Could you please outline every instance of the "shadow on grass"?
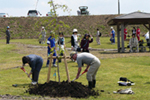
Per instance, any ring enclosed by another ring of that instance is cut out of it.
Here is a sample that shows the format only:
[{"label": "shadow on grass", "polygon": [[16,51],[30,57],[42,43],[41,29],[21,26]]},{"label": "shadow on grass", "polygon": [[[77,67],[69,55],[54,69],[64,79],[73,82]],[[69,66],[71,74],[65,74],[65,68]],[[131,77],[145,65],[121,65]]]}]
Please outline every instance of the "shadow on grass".
[{"label": "shadow on grass", "polygon": [[147,83],[143,83],[146,84],[150,84],[150,82],[145,82]]},{"label": "shadow on grass", "polygon": [[11,86],[16,87],[23,87],[24,88],[28,86],[31,86],[31,84],[14,84]]}]

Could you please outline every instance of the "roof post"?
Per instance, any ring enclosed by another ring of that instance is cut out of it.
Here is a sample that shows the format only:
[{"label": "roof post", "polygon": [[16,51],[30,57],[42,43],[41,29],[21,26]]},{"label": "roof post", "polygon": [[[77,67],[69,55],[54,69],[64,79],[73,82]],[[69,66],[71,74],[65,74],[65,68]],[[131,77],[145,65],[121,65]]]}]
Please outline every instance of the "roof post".
[{"label": "roof post", "polygon": [[121,51],[124,52],[124,23],[122,23],[121,26],[121,35],[122,47]]},{"label": "roof post", "polygon": [[148,32],[149,30],[149,39],[148,43],[150,43],[150,24],[149,22],[149,27]]},{"label": "roof post", "polygon": [[121,25],[117,24],[117,43],[118,49],[118,53],[120,53],[120,26]]}]

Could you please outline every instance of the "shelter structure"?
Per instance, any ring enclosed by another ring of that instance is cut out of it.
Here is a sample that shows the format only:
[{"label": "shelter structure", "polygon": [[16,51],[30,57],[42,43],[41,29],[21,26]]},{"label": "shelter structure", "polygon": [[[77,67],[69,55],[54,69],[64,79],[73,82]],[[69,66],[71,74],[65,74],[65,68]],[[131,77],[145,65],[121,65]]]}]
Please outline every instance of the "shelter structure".
[{"label": "shelter structure", "polygon": [[[124,28],[128,26],[126,25],[134,25],[143,24],[149,31],[149,35],[150,33],[150,13],[140,12],[134,12],[132,13],[127,14],[119,16],[118,16],[108,21],[107,24],[111,26],[113,25],[117,25],[117,42],[118,52],[125,52],[124,41]],[[120,38],[121,36],[121,40],[120,42]],[[150,40],[149,38],[149,42],[150,44]],[[121,30],[121,35],[120,33]],[[150,34],[149,37],[150,39]]]}]

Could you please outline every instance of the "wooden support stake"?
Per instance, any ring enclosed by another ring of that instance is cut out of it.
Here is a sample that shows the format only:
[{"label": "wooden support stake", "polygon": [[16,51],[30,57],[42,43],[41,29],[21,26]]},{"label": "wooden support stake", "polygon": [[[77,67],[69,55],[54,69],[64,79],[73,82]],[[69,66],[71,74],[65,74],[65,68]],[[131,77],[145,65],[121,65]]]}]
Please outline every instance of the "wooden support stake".
[{"label": "wooden support stake", "polygon": [[65,49],[64,52],[64,60],[66,72],[67,75],[68,83],[70,83],[70,78],[69,74],[68,69],[66,58]]},{"label": "wooden support stake", "polygon": [[59,84],[60,82],[60,78],[59,67],[59,59],[57,62],[57,66],[58,78]]},{"label": "wooden support stake", "polygon": [[47,77],[47,83],[48,83],[50,79],[51,67],[52,63],[52,59],[53,53],[51,53],[50,56],[50,60],[48,72]]}]

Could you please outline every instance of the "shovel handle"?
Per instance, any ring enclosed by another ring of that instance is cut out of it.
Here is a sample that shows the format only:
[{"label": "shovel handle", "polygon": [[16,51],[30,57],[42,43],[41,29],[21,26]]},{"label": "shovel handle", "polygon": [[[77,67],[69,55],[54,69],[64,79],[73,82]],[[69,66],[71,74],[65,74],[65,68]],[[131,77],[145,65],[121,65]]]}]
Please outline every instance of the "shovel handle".
[{"label": "shovel handle", "polygon": [[[26,71],[24,72],[28,75],[27,76],[29,75]],[[32,80],[32,78],[30,76],[29,78]]]},{"label": "shovel handle", "polygon": [[[79,76],[79,77],[84,74],[84,73],[88,71],[87,69],[86,71],[82,72]],[[76,79],[75,77],[72,81],[72,82],[76,80]]]}]

